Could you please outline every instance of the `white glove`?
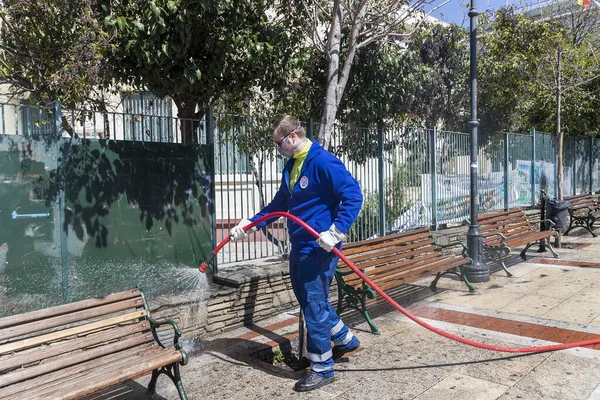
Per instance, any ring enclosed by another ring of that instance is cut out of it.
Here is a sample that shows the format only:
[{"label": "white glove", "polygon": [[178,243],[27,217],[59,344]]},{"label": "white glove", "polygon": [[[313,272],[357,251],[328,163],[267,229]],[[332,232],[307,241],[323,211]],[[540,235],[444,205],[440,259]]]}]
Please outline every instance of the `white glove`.
[{"label": "white glove", "polygon": [[245,233],[243,228],[252,223],[251,222],[251,221],[245,218],[243,218],[237,225],[230,230],[229,234],[231,238],[232,241],[235,241],[248,238],[248,233],[250,233],[256,231],[256,227],[254,226],[251,228],[246,232]]},{"label": "white glove", "polygon": [[333,223],[327,231],[320,233],[319,239],[317,239],[317,244],[325,250],[329,252],[340,242],[346,239],[346,235],[341,232]]}]

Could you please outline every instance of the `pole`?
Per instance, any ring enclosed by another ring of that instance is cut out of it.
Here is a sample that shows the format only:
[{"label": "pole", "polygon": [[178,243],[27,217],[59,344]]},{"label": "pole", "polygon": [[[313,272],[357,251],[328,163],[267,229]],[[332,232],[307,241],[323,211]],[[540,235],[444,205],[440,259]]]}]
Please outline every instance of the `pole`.
[{"label": "pole", "polygon": [[430,132],[430,143],[429,150],[431,158],[431,166],[430,164],[431,172],[431,190],[432,200],[431,213],[432,217],[431,224],[434,230],[438,230],[439,226],[437,216],[437,178],[436,171],[437,161],[436,156],[437,128],[433,127]]},{"label": "pole", "polygon": [[471,0],[469,13],[470,21],[470,83],[471,119],[469,123],[470,129],[470,148],[471,154],[470,177],[470,211],[471,217],[467,237],[468,254],[472,260],[472,264],[463,267],[463,272],[470,282],[487,282],[490,278],[489,269],[483,260],[483,242],[478,223],[478,130],[479,122],[477,118],[477,20],[478,12],[475,5],[476,0]]},{"label": "pole", "polygon": [[385,236],[386,232],[385,186],[384,146],[385,134],[383,121],[379,121],[377,125],[378,137],[378,180],[379,196],[378,200],[379,216],[379,230],[380,236]]}]

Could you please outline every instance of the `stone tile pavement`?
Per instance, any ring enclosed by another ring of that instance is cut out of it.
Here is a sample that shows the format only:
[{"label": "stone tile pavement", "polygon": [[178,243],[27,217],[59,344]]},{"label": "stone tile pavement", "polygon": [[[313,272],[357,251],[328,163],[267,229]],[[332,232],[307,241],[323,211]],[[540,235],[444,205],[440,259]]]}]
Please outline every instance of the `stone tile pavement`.
[{"label": "stone tile pavement", "polygon": [[[291,388],[302,373],[269,364],[251,356],[257,352],[294,341],[298,335],[297,310],[280,314],[250,326],[185,345],[191,355],[189,364],[180,370],[189,399],[333,399],[340,400],[363,399],[412,399],[416,400],[437,399],[528,399],[577,399],[600,400],[600,345],[544,353],[520,354],[484,350],[455,342],[427,330],[380,301],[370,305],[382,335],[372,335],[367,325],[356,315],[343,315],[362,342],[361,348],[349,357],[349,362],[336,364],[336,382],[309,393],[296,393]],[[600,338],[600,239],[584,235],[562,238],[567,247],[560,250],[561,259],[552,259],[550,254],[530,252],[525,263],[517,255],[520,249],[515,249],[510,270],[515,276],[509,279],[502,270],[493,265],[490,282],[476,284],[479,293],[471,295],[460,281],[444,277],[438,282],[438,292],[429,291],[430,278],[392,294],[409,311],[436,327],[471,340],[503,347],[527,347]],[[149,378],[145,377],[122,388],[118,398],[163,399],[178,399],[177,393],[168,378],[160,376],[157,395],[149,396],[143,390]]]}]

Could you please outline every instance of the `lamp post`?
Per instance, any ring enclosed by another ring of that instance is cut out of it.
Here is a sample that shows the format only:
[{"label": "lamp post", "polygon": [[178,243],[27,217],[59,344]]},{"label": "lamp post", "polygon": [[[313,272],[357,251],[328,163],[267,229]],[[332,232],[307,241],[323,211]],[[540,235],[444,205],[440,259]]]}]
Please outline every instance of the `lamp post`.
[{"label": "lamp post", "polygon": [[471,217],[467,237],[468,254],[472,260],[472,264],[463,267],[463,272],[470,282],[487,282],[490,278],[488,266],[483,262],[483,243],[481,234],[478,223],[478,132],[479,122],[477,118],[477,20],[478,12],[475,5],[476,0],[471,0],[470,5],[470,10],[468,14],[470,18],[470,89],[471,119],[469,123],[470,129],[470,155],[471,159],[470,170],[470,211]]}]

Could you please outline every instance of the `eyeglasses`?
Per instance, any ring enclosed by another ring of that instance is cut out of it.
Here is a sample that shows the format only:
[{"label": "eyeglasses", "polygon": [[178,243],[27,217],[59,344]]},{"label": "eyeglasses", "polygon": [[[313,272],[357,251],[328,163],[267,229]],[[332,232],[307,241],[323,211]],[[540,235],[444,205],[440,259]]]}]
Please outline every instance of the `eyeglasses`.
[{"label": "eyeglasses", "polygon": [[289,133],[283,137],[279,140],[275,141],[278,147],[282,147],[282,142],[289,136],[293,133],[295,133],[300,127],[300,125],[299,125],[295,128]]},{"label": "eyeglasses", "polygon": [[282,143],[287,137],[291,135],[294,131],[293,131],[289,133],[279,140],[276,141],[276,143],[278,147],[282,147]]}]

